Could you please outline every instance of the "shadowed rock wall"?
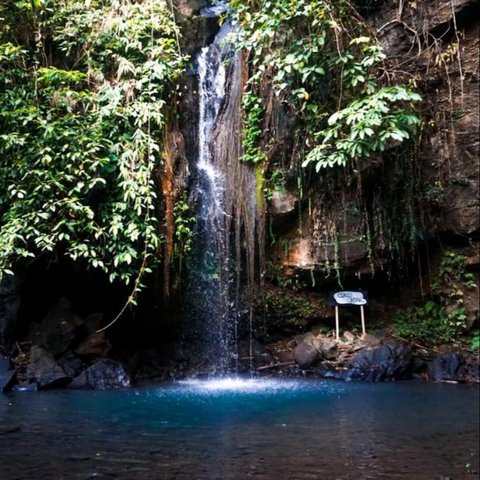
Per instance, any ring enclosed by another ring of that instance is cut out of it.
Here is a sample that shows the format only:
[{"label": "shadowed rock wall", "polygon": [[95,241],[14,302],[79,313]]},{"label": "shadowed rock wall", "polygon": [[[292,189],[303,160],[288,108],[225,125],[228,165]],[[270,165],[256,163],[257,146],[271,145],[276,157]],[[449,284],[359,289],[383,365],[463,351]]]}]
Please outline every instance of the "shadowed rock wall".
[{"label": "shadowed rock wall", "polygon": [[[447,1],[432,0],[420,2],[375,1],[373,7],[361,11],[370,27],[385,48],[392,76],[420,92],[423,98],[420,113],[423,123],[418,144],[402,154],[411,159],[398,162],[398,151],[390,150],[381,158],[368,158],[368,166],[359,164],[355,180],[347,175],[327,176],[321,185],[314,184],[311,192],[301,197],[295,186],[272,198],[269,210],[274,230],[280,237],[269,253],[271,261],[284,268],[287,275],[297,270],[319,270],[332,267],[335,261],[345,278],[379,272],[398,260],[409,256],[409,244],[441,240],[459,245],[478,238],[480,222],[478,193],[479,189],[479,35],[478,2],[463,0]],[[288,145],[288,122],[284,122],[278,133]],[[369,247],[369,235],[374,238]]]}]

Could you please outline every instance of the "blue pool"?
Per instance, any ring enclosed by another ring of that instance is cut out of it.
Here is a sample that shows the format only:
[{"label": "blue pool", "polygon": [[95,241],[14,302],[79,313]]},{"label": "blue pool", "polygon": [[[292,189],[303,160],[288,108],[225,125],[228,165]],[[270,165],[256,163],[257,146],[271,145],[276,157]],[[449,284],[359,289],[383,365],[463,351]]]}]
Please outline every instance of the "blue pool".
[{"label": "blue pool", "polygon": [[479,392],[477,387],[441,384],[405,383],[373,384],[331,382],[326,381],[223,380],[214,382],[192,381],[120,391],[96,392],[67,391],[21,392],[0,396],[0,480],[117,479],[121,480],[186,479],[213,480],[239,479],[418,479],[478,479],[479,420]]}]

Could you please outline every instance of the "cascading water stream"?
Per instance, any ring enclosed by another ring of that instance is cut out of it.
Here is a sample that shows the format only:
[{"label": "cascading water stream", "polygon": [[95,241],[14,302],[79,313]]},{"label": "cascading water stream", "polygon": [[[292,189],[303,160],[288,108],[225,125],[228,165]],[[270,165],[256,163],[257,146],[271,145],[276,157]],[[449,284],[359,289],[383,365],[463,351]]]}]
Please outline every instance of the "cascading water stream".
[{"label": "cascading water stream", "polygon": [[[198,154],[194,167],[196,178],[193,193],[196,215],[196,230],[194,252],[194,270],[190,284],[191,314],[193,323],[197,325],[196,343],[201,345],[198,352],[202,364],[210,365],[210,373],[223,376],[233,372],[238,373],[242,365],[252,371],[252,288],[254,284],[256,251],[262,259],[263,210],[257,203],[256,175],[253,166],[242,162],[242,97],[246,80],[244,58],[225,39],[234,27],[227,21],[222,26],[211,45],[203,48],[197,57],[199,109],[198,134]],[[218,2],[203,14],[218,14],[222,8],[227,9],[226,3]],[[244,339],[239,350],[239,336]],[[240,323],[242,315],[246,322]],[[249,308],[251,315],[245,316]]]},{"label": "cascading water stream", "polygon": [[197,58],[198,68],[199,115],[198,132],[198,146],[196,194],[197,227],[196,232],[196,274],[194,278],[194,300],[196,320],[202,324],[199,334],[203,336],[204,356],[216,373],[226,374],[236,357],[235,347],[237,343],[234,304],[230,298],[231,272],[232,261],[230,257],[229,247],[227,214],[225,210],[225,174],[214,164],[214,155],[211,147],[213,134],[217,126],[217,121],[226,96],[226,74],[225,61],[231,54],[230,50],[223,40],[230,27],[227,22],[222,28],[212,44],[202,49]]}]

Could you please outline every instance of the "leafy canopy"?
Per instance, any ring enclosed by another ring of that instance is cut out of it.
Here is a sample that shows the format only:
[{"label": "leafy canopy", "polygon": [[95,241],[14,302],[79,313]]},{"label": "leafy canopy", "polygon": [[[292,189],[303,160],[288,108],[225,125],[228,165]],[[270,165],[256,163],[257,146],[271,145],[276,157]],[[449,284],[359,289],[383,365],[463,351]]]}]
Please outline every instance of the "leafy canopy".
[{"label": "leafy canopy", "polygon": [[234,43],[249,51],[252,74],[248,85],[244,107],[246,115],[244,133],[245,159],[257,162],[263,158],[258,146],[261,133],[260,93],[262,84],[271,82],[279,99],[290,107],[299,119],[299,129],[308,148],[303,167],[313,163],[317,171],[324,167],[344,166],[349,162],[370,156],[410,137],[419,121],[414,112],[414,103],[420,101],[420,96],[404,87],[378,78],[386,57],[348,1],[310,0],[232,0],[233,18],[241,27],[234,36]]},{"label": "leafy canopy", "polygon": [[146,260],[156,255],[160,241],[155,213],[157,198],[152,173],[162,160],[162,143],[171,93],[185,62],[176,45],[178,32],[171,12],[164,2],[154,0],[117,2],[112,0],[66,1],[38,0],[33,2],[4,2],[0,7],[0,181],[0,273],[10,273],[13,264],[23,257],[33,257],[43,252],[59,252],[75,260],[82,259],[90,266],[105,271],[112,281],[119,278],[127,282],[146,269]]}]

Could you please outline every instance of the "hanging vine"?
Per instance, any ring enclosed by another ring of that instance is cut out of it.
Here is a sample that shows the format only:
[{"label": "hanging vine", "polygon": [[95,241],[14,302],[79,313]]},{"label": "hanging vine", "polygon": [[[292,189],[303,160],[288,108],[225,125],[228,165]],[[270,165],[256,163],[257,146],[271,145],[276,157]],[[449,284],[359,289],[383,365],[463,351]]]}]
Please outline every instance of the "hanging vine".
[{"label": "hanging vine", "polygon": [[383,151],[396,142],[401,142],[411,137],[419,121],[414,112],[414,105],[421,97],[402,85],[378,79],[379,68],[385,60],[385,55],[353,8],[346,1],[332,2],[325,0],[289,0],[260,2],[251,0],[246,2],[232,1],[234,19],[243,27],[235,36],[235,43],[250,52],[252,74],[244,103],[245,117],[244,143],[246,150],[246,160],[258,161],[262,153],[254,153],[254,145],[259,145],[259,121],[261,117],[261,103],[257,93],[262,82],[270,82],[280,102],[286,102],[298,120],[298,129],[303,130],[302,140],[308,147],[302,166],[313,164],[318,172],[322,168],[346,165],[371,156],[374,152]]},{"label": "hanging vine", "polygon": [[[398,81],[379,43],[350,2],[321,0],[241,1],[233,0],[233,16],[242,28],[234,34],[234,43],[249,52],[250,77],[244,96],[244,159],[262,166],[267,184],[279,171],[291,188],[298,192],[298,235],[302,235],[302,198],[305,190],[309,199],[313,229],[313,246],[319,268],[341,280],[341,271],[352,248],[367,257],[371,274],[386,263],[401,260],[403,247],[397,238],[405,238],[410,246],[415,246],[419,227],[415,211],[416,183],[410,153],[420,123],[416,106],[421,99],[420,95]],[[272,117],[279,111],[293,120],[285,134],[291,164],[279,166],[279,158],[283,155],[275,145],[278,141],[278,132],[272,126]],[[397,163],[406,169],[390,190],[382,187]],[[397,198],[405,198],[401,210],[395,208]]]}]

